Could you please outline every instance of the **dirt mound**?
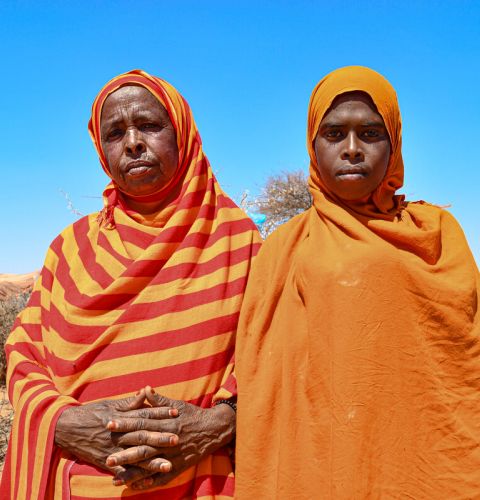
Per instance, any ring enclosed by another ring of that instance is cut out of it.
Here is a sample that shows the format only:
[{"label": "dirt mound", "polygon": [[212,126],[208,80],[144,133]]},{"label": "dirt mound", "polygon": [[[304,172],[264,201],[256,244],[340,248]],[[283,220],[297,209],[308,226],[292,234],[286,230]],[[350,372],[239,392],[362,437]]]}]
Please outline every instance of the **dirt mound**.
[{"label": "dirt mound", "polygon": [[38,270],[33,272],[25,274],[0,274],[0,300],[4,300],[13,295],[17,295],[26,291],[31,290],[32,287],[39,274]]}]

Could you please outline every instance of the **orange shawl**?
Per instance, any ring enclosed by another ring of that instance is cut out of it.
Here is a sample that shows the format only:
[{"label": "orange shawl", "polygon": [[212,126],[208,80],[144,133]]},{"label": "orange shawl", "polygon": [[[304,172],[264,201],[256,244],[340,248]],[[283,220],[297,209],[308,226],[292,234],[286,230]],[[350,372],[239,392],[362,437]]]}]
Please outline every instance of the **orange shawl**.
[{"label": "orange shawl", "polygon": [[[423,202],[407,203],[394,192],[402,186],[401,124],[396,95],[389,83],[374,71],[360,67],[347,67],[331,73],[317,85],[310,100],[307,143],[311,161],[309,182],[314,207],[282,226],[264,243],[250,275],[237,334],[236,369],[238,388],[236,496],[240,499],[265,498],[299,499],[402,498],[430,499],[480,498],[480,317],[477,311],[480,280],[478,270],[460,226],[448,212]],[[313,144],[321,120],[336,96],[353,89],[368,92],[385,122],[393,148],[385,179],[366,203],[358,204],[339,201],[320,184]]]},{"label": "orange shawl", "polygon": [[259,236],[253,224],[220,189],[202,149],[201,140],[188,105],[179,93],[167,83],[140,71],[132,71],[110,81],[95,100],[89,128],[104,168],[109,174],[98,137],[101,109],[107,96],[122,85],[134,83],[144,86],[164,105],[176,130],[179,153],[178,173],[165,189],[149,198],[160,199],[181,182],[178,197],[153,216],[145,217],[128,209],[115,185],[110,182],[104,193],[105,206],[100,222],[98,213],[85,217],[64,230],[52,244],[28,306],[19,317],[7,345],[9,395],[16,412],[0,493],[2,499],[117,498],[213,498],[233,496],[233,476],[231,459],[226,450],[220,450],[185,472],[165,487],[143,493],[112,485],[112,475],[75,459],[54,446],[54,430],[59,413],[67,406],[129,396],[148,383],[167,396],[208,408],[216,398],[230,397],[236,390],[232,373],[235,330],[250,264],[259,247]]}]

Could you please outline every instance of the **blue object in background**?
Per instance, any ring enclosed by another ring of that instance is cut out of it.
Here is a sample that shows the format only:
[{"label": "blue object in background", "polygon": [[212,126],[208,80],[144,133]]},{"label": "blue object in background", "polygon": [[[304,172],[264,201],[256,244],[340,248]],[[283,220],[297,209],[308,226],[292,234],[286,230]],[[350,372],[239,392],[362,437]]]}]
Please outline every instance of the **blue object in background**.
[{"label": "blue object in background", "polygon": [[266,215],[257,213],[248,213],[249,216],[258,227],[261,228],[266,221]]}]

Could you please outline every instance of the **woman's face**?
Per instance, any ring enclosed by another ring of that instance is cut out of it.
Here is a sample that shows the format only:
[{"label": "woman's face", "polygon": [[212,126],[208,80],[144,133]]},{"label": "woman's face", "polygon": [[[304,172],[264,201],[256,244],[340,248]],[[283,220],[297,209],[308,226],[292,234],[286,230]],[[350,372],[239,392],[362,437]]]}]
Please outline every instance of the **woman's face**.
[{"label": "woman's face", "polygon": [[389,137],[383,120],[369,96],[361,92],[351,92],[337,97],[321,121],[317,135],[315,139],[314,146],[320,178],[329,191],[344,200],[360,200],[371,194],[384,178],[388,165],[391,149]]},{"label": "woman's face", "polygon": [[178,165],[178,150],[175,131],[166,110],[158,100],[145,88],[138,86],[126,86],[120,88],[108,96],[103,105],[100,124],[102,145],[112,178],[125,194],[135,196],[142,196],[152,194],[160,190],[173,177]]}]

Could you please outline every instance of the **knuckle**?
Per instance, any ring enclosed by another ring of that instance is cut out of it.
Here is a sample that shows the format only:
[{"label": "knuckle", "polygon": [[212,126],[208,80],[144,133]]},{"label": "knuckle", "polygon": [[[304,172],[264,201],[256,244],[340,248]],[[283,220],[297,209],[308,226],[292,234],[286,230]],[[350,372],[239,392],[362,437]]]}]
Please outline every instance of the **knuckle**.
[{"label": "knuckle", "polygon": [[143,418],[139,418],[135,420],[135,424],[136,430],[140,431],[145,429],[145,419]]},{"label": "knuckle", "polygon": [[176,432],[178,425],[175,421],[168,421],[163,424],[162,429],[164,432],[172,434],[176,434]]},{"label": "knuckle", "polygon": [[148,408],[146,408],[138,410],[138,417],[144,419],[145,419],[149,418],[150,414],[150,413]]},{"label": "knuckle", "polygon": [[155,406],[156,408],[165,406],[165,402],[163,398],[160,396],[155,396],[154,401]]},{"label": "knuckle", "polygon": [[178,409],[180,411],[178,412],[184,411],[187,407],[187,406],[186,402],[182,401],[179,401],[175,403],[174,407]]},{"label": "knuckle", "polygon": [[138,434],[138,440],[140,445],[144,445],[147,444],[148,440],[148,432],[144,430],[140,430]]},{"label": "knuckle", "polygon": [[157,437],[156,441],[157,441],[156,445],[158,446],[156,447],[161,447],[168,443],[168,439],[165,435],[164,433],[160,433]]}]

